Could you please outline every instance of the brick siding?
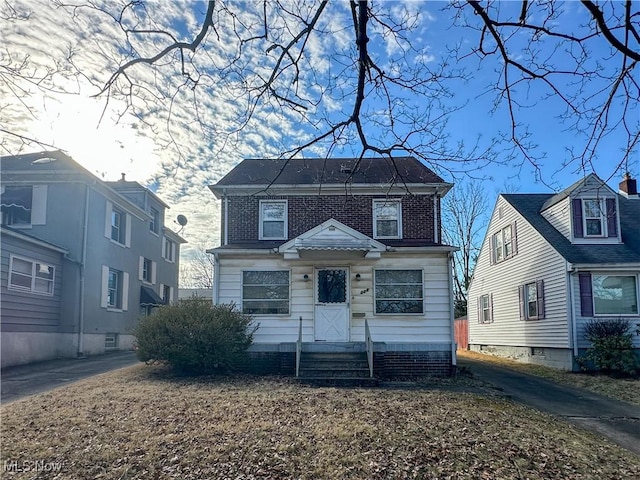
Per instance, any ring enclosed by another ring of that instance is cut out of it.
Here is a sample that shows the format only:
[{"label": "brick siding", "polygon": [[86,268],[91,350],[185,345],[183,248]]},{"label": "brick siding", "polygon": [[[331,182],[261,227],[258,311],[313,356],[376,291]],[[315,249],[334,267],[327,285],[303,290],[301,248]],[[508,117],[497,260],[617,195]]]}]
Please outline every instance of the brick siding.
[{"label": "brick siding", "polygon": [[[373,238],[373,212],[372,199],[386,197],[378,196],[327,195],[322,196],[258,197],[252,196],[228,198],[228,244],[254,241],[258,240],[259,224],[259,200],[264,199],[288,199],[288,239],[294,238],[322,223],[332,218],[368,236]],[[433,196],[416,195],[402,197],[402,218],[403,240],[434,240],[434,223]]]}]

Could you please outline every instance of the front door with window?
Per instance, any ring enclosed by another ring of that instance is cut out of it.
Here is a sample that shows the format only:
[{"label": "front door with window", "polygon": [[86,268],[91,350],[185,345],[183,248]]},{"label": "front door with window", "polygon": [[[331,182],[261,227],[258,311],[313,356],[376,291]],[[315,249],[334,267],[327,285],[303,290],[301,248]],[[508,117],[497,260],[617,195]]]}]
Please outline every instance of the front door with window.
[{"label": "front door with window", "polygon": [[348,270],[344,268],[323,268],[316,270],[315,301],[315,337],[317,341],[340,342],[347,342],[349,338],[349,304],[348,281]]}]

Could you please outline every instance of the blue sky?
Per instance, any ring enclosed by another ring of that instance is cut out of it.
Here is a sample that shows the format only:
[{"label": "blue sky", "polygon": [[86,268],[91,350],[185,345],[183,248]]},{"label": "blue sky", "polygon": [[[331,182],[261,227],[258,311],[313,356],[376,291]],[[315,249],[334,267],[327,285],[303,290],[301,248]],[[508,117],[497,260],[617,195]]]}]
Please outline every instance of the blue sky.
[{"label": "blue sky", "polygon": [[[137,68],[130,73],[148,88],[130,105],[117,95],[93,97],[121,60],[120,55],[129,46],[122,30],[107,17],[85,7],[75,11],[77,16],[47,0],[13,0],[1,6],[0,25],[6,49],[0,55],[1,64],[29,59],[31,71],[41,73],[57,64],[70,73],[69,56],[84,75],[56,75],[49,84],[54,91],[43,91],[26,82],[12,84],[0,79],[0,125],[69,152],[75,159],[102,178],[115,181],[123,171],[129,180],[136,180],[155,189],[171,206],[168,223],[180,213],[190,218],[184,233],[191,247],[211,247],[218,243],[219,205],[205,186],[214,183],[244,157],[271,157],[307,138],[313,131],[294,114],[262,105],[240,133],[234,133],[245,97],[233,97],[233,75],[228,71],[222,76],[209,69],[212,62],[222,64],[235,53],[234,34],[228,21],[218,26],[219,42],[210,44],[191,66],[204,73],[196,90],[176,88],[185,79],[176,73],[177,63],[159,69]],[[533,133],[534,154],[547,156],[534,167],[519,154],[505,165],[512,146],[505,142],[496,149],[495,163],[480,162],[465,175],[456,164],[431,164],[448,182],[483,181],[491,206],[499,191],[544,192],[563,189],[593,169],[615,189],[622,176],[615,162],[619,159],[623,132],[614,129],[592,162],[583,170],[575,163],[563,168],[569,149],[584,146],[583,128],[557,121],[563,105],[543,87],[523,84],[518,87],[518,120]],[[464,67],[469,79],[446,81],[452,97],[443,102],[444,108],[465,106],[451,115],[444,131],[449,149],[463,141],[467,151],[478,138],[484,148],[498,134],[509,130],[509,118],[504,104],[491,112],[496,94],[489,86],[497,81],[500,64],[493,56],[484,60],[470,54],[450,68]],[[334,33],[314,36],[307,45],[306,65],[315,72],[300,83],[303,95],[317,99],[318,85],[332,85],[324,99],[329,101],[309,110],[308,118],[315,122],[324,117],[340,120],[351,107],[350,99],[338,95],[352,88],[344,66],[355,52],[348,2],[330,2],[322,27]],[[463,53],[478,45],[479,33],[471,28],[452,27],[452,13],[443,2],[387,1],[375,4],[379,11],[397,19],[408,13],[416,21],[407,43],[414,51],[408,57],[426,59],[433,67],[456,44]],[[202,2],[149,1],[147,10],[154,27],[169,29],[182,39],[191,39],[207,5]],[[370,42],[372,57],[387,69],[413,67],[399,53],[399,46],[373,31]],[[245,52],[243,67],[264,75],[270,66],[262,44]],[[562,27],[579,30],[586,17],[578,2],[563,3]],[[129,40],[139,54],[155,54],[166,39],[160,35],[149,39],[132,35]],[[259,17],[261,3],[229,2],[246,26]],[[400,93],[409,108],[424,111],[427,98]],[[13,151],[40,149],[4,138],[0,146]],[[333,156],[359,154],[358,145],[332,149]],[[638,177],[638,152],[633,152],[626,168]],[[593,63],[606,52],[606,45],[591,44]],[[516,33],[510,40],[510,47],[516,49],[526,46],[524,37]],[[519,8],[520,2],[498,3],[503,14]],[[375,113],[380,106],[370,94],[365,100],[366,108]],[[373,138],[387,133],[370,123],[367,131]],[[570,56],[554,53],[559,63],[570,65]],[[316,147],[305,153],[309,156],[320,155],[327,151]],[[7,21],[10,5],[19,18]],[[104,2],[117,13],[118,2]],[[548,47],[542,46],[539,55],[549,54]],[[638,129],[638,112],[631,127]],[[596,92],[598,84],[587,87]]]}]

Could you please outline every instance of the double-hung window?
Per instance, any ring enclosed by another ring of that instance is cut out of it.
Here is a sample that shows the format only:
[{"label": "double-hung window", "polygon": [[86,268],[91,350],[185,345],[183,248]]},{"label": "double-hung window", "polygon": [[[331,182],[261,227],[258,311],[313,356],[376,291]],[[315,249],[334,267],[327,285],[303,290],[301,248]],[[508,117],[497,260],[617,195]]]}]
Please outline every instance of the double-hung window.
[{"label": "double-hung window", "polygon": [[423,297],[423,270],[375,270],[374,275],[375,303],[375,314],[420,314],[424,312]]},{"label": "double-hung window", "polygon": [[109,201],[106,201],[106,212],[105,235],[108,238],[113,242],[125,247],[130,247],[131,233],[131,215],[127,213]]},{"label": "double-hung window", "polygon": [[170,240],[165,237],[163,243],[163,258],[169,262],[175,262],[175,258],[176,244]]},{"label": "double-hung window", "polygon": [[128,309],[129,277],[129,273],[104,265],[102,267],[102,284],[101,307],[109,309],[126,311]]},{"label": "double-hung window", "polygon": [[156,284],[156,271],[157,267],[155,262],[147,258],[140,256],[139,259],[139,279],[146,283]]},{"label": "double-hung window", "polygon": [[259,238],[262,240],[276,240],[287,239],[287,211],[288,209],[286,200],[260,200]]},{"label": "double-hung window", "polygon": [[486,294],[479,297],[478,301],[478,305],[479,323],[484,324],[491,323],[493,322],[492,305],[492,295]]},{"label": "double-hung window", "polygon": [[385,239],[398,239],[402,238],[401,211],[401,204],[400,200],[385,200],[373,200],[373,232],[374,238]]},{"label": "double-hung window", "polygon": [[122,308],[122,272],[114,269],[109,269],[108,280],[107,302],[107,306],[111,308]]},{"label": "double-hung window", "polygon": [[247,314],[262,315],[270,314],[281,315],[289,314],[290,310],[290,306],[289,301],[290,297],[289,276],[289,271],[281,270],[276,271],[243,271],[242,300],[242,311]]},{"label": "double-hung window", "polygon": [[33,260],[11,256],[10,259],[10,267],[8,287],[13,290],[20,290],[33,293],[45,295],[53,295],[54,288],[55,268],[53,266]]},{"label": "double-hung window", "polygon": [[512,257],[516,254],[515,241],[515,230],[514,225],[508,225],[491,236],[491,245],[492,263],[498,263]]},{"label": "double-hung window", "polygon": [[583,226],[586,237],[598,237],[605,236],[605,231],[606,225],[605,216],[604,201],[600,199],[585,199],[582,201],[583,211]]},{"label": "double-hung window", "polygon": [[519,287],[520,319],[523,320],[539,320],[545,318],[544,291],[544,282],[541,280],[538,281],[527,283]]},{"label": "double-hung window", "polygon": [[151,217],[149,226],[150,228],[150,232],[157,234],[159,233],[159,211],[151,206],[150,211],[150,215]]}]

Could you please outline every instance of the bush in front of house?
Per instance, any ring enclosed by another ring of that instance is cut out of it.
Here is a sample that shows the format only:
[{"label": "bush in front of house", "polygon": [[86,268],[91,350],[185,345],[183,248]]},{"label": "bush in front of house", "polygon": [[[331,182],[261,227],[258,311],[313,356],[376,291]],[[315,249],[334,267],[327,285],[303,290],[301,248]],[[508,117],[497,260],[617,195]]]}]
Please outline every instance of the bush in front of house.
[{"label": "bush in front of house", "polygon": [[594,319],[585,324],[585,337],[591,342],[591,346],[580,360],[581,367],[586,370],[590,362],[598,369],[606,373],[619,372],[632,375],[637,373],[638,366],[638,360],[633,348],[631,327],[628,320],[619,318],[620,319]]},{"label": "bush in front of house", "polygon": [[232,305],[213,305],[211,300],[198,297],[158,308],[150,315],[141,319],[135,331],[138,359],[145,362],[154,361],[166,363],[182,374],[207,374],[227,372],[237,369],[245,359],[246,352],[251,343],[256,329],[250,316],[243,314]]}]

